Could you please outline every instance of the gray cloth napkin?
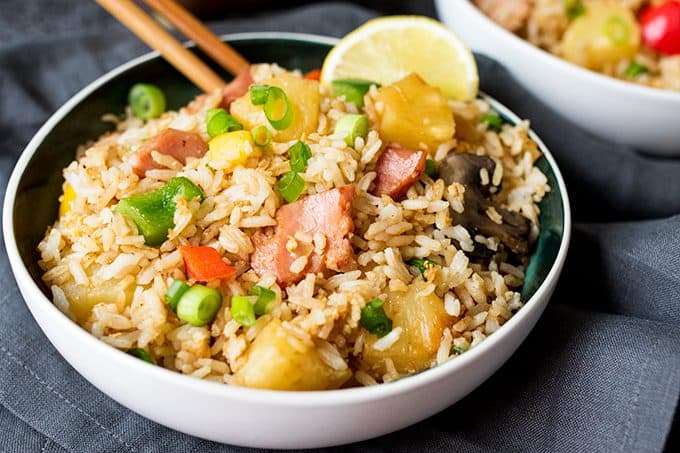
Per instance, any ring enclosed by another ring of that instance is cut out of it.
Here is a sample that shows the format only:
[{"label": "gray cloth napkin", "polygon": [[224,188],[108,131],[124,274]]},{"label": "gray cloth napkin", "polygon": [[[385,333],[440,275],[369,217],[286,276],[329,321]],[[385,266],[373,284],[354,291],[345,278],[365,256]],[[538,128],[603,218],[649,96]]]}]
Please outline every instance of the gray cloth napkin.
[{"label": "gray cloth napkin", "polygon": [[[531,122],[553,152],[566,177],[576,223],[568,262],[555,295],[529,338],[503,368],[464,400],[423,422],[399,432],[347,447],[353,450],[382,451],[450,451],[661,452],[669,434],[680,390],[680,219],[680,162],[642,156],[622,147],[598,141],[557,116],[515,83],[503,68],[487,58],[479,57],[482,88]],[[235,447],[215,444],[167,429],[127,410],[94,388],[63,360],[46,339],[24,305],[8,266],[4,244],[0,246],[0,450],[9,452],[246,451]],[[100,74],[148,50],[92,2],[4,0],[0,15],[0,193],[21,150],[39,126],[69,97]],[[376,14],[368,10],[341,4],[323,4],[246,19],[211,24],[217,32],[274,30],[297,31],[340,36]]]}]

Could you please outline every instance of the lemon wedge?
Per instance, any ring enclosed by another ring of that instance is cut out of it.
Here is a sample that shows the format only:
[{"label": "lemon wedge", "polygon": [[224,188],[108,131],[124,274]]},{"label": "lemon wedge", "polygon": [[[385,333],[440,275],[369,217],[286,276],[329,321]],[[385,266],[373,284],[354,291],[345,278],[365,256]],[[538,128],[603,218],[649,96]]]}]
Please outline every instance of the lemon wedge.
[{"label": "lemon wedge", "polygon": [[435,20],[419,16],[388,16],[369,21],[340,40],[325,59],[321,74],[321,83],[330,84],[333,80],[346,79],[362,79],[374,81],[383,85],[392,83],[414,72],[418,73],[429,84],[440,88],[447,98],[459,100],[470,100],[476,97],[478,90],[478,73],[476,63],[470,50],[464,42],[454,33]]}]

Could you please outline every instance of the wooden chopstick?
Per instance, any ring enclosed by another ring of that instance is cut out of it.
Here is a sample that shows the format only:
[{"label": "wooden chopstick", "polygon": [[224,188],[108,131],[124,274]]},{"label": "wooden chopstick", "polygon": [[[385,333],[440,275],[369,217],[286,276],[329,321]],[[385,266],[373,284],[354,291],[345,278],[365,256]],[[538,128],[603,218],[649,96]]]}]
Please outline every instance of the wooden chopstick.
[{"label": "wooden chopstick", "polygon": [[174,0],[143,0],[147,5],[159,13],[185,35],[196,43],[198,47],[204,51],[225,69],[235,75],[249,68],[249,63],[238,53],[234,49],[223,42],[209,29],[200,21],[182,6]]},{"label": "wooden chopstick", "polygon": [[163,28],[142,9],[131,0],[96,0],[99,4],[115,17],[143,41],[156,50],[177,69],[200,88],[206,92],[210,92],[225,86],[226,82],[204,63]]}]

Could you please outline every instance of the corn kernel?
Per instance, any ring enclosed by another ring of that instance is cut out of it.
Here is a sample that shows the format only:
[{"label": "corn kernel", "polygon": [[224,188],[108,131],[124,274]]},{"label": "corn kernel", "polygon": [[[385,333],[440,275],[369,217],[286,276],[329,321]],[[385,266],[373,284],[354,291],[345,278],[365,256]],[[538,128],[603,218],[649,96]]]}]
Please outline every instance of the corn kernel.
[{"label": "corn kernel", "polygon": [[63,216],[71,210],[71,204],[76,198],[76,193],[72,186],[67,182],[64,186],[64,190],[61,201],[59,211],[59,215]]},{"label": "corn kernel", "polygon": [[208,156],[211,167],[222,169],[232,169],[239,165],[244,164],[249,157],[255,156],[259,153],[259,149],[255,146],[250,131],[241,131],[227,132],[212,139],[209,143],[209,149]]}]

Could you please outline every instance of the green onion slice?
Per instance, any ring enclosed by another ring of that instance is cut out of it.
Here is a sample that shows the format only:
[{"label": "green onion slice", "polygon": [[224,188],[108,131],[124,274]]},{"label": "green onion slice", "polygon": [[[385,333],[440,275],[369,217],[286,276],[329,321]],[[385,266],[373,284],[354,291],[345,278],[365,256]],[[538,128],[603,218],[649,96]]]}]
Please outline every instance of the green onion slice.
[{"label": "green onion slice", "polygon": [[418,258],[407,260],[405,264],[412,266],[418,269],[418,270],[426,281],[428,280],[425,276],[426,271],[438,265],[437,263],[429,259],[425,258],[420,259]]},{"label": "green onion slice", "polygon": [[248,296],[233,296],[231,300],[231,314],[233,319],[242,326],[250,326],[254,325],[256,320],[255,316],[254,305],[256,297]]},{"label": "green onion slice", "polygon": [[486,123],[489,129],[497,132],[501,131],[503,123],[503,119],[499,115],[493,114],[487,114],[482,117],[482,122]]},{"label": "green onion slice", "polygon": [[438,172],[437,168],[436,163],[434,160],[430,159],[426,159],[425,166],[425,172],[430,178],[435,179],[438,177]]},{"label": "green onion slice", "polygon": [[619,17],[612,17],[606,21],[604,30],[605,34],[610,40],[614,45],[619,46],[625,44],[628,40],[630,33],[630,28],[627,22],[623,19]]},{"label": "green onion slice", "polygon": [[354,147],[356,138],[360,137],[364,139],[367,137],[369,125],[366,115],[356,114],[345,114],[337,121],[335,128],[334,133],[344,135],[344,140],[350,147]]},{"label": "green onion slice", "polygon": [[128,350],[127,353],[135,357],[151,364],[156,365],[156,363],[152,356],[144,349],[142,348],[133,348],[135,349]]},{"label": "green onion slice", "polygon": [[357,108],[363,108],[364,104],[364,96],[369,90],[371,85],[375,85],[379,88],[379,85],[372,81],[357,79],[342,79],[340,80],[336,80],[332,82],[332,88],[333,96],[336,97],[345,96],[346,102],[351,102],[355,104]]},{"label": "green onion slice", "polygon": [[251,130],[251,134],[254,142],[257,146],[263,147],[270,144],[272,139],[272,135],[268,128],[264,124],[256,127]]},{"label": "green onion slice", "polygon": [[279,192],[286,202],[290,203],[298,199],[305,187],[305,182],[299,174],[293,171],[290,171],[283,176],[278,182],[277,186]]},{"label": "green onion slice", "polygon": [[275,292],[267,288],[265,288],[259,285],[253,285],[249,291],[249,295],[257,297],[254,307],[255,314],[259,316],[263,315],[267,313],[271,310],[276,299],[276,295]]},{"label": "green onion slice", "polygon": [[458,346],[454,346],[451,348],[451,352],[454,352],[460,355],[466,352],[466,349],[462,348]]},{"label": "green onion slice", "polygon": [[159,117],[166,110],[166,99],[162,90],[158,87],[152,84],[139,83],[132,86],[128,96],[128,102],[134,115],[138,118],[145,120]]},{"label": "green onion slice", "polygon": [[301,173],[305,171],[307,167],[307,163],[309,159],[312,156],[310,147],[302,141],[298,141],[288,149],[290,160],[290,167],[292,171],[296,172]]},{"label": "green onion slice", "polygon": [[174,313],[176,312],[179,301],[186,291],[190,289],[190,286],[185,282],[181,280],[175,280],[170,286],[167,291],[165,295],[165,300]]},{"label": "green onion slice", "polygon": [[637,62],[633,60],[625,70],[624,75],[629,78],[635,78],[645,73],[649,73],[649,69],[647,66]]},{"label": "green onion slice", "polygon": [[277,130],[285,129],[290,126],[294,118],[293,108],[284,91],[280,88],[271,85],[268,90],[268,94],[263,109],[266,117],[272,126]]},{"label": "green onion slice", "polygon": [[235,131],[242,130],[243,126],[225,110],[221,108],[216,108],[208,111],[206,118],[206,126],[208,135],[212,138],[225,133]]},{"label": "green onion slice", "polygon": [[203,326],[213,321],[222,303],[222,295],[217,289],[211,288],[198,284],[196,284],[186,291],[180,299],[177,308],[177,316],[183,321],[195,326]]},{"label": "green onion slice", "polygon": [[366,304],[362,310],[360,321],[361,326],[371,333],[379,337],[382,337],[388,334],[392,329],[393,324],[391,319],[386,314],[383,307],[384,301],[380,299],[374,299]]},{"label": "green onion slice", "polygon": [[585,14],[586,10],[584,4],[582,0],[563,0],[563,6],[565,14],[568,18],[572,20],[577,18]]},{"label": "green onion slice", "polygon": [[253,85],[249,88],[251,103],[254,105],[263,105],[266,103],[268,96],[270,87],[266,85]]}]

